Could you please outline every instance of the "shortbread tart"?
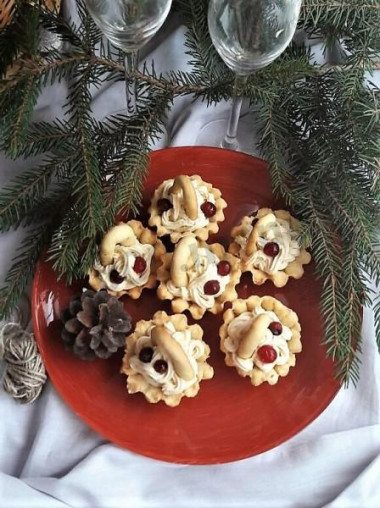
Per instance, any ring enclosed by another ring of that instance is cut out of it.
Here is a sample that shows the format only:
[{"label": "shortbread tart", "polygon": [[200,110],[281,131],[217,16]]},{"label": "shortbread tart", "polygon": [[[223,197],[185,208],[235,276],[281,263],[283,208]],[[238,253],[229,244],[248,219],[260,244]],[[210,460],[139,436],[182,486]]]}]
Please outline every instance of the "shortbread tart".
[{"label": "shortbread tart", "polygon": [[105,289],[114,296],[119,297],[126,294],[135,299],[140,298],[143,288],[155,288],[157,280],[156,275],[158,268],[162,262],[162,258],[165,253],[166,249],[155,233],[142,225],[140,221],[132,220],[126,223],[120,223],[109,230],[104,237],[101,243],[98,257],[89,273],[89,285],[96,290]]},{"label": "shortbread tart", "polygon": [[199,325],[189,325],[186,316],[182,314],[168,315],[163,311],[157,311],[149,322],[142,320],[136,323],[135,332],[126,339],[126,349],[121,372],[127,375],[127,389],[130,394],[142,392],[149,403],[156,403],[162,400],[169,406],[177,406],[183,397],[195,397],[200,389],[200,381],[212,378],[214,373],[213,369],[207,362],[210,352],[209,346],[202,340],[203,331]]},{"label": "shortbread tart", "polygon": [[235,286],[239,283],[241,274],[239,259],[227,253],[221,244],[208,244],[199,241],[193,237],[185,237],[176,246],[173,253],[166,253],[163,258],[163,264],[156,273],[160,284],[157,290],[158,298],[171,300],[172,312],[179,313],[188,309],[194,319],[201,319],[206,311],[216,314],[223,311],[225,301],[232,301],[237,298]]},{"label": "shortbread tart", "polygon": [[194,236],[206,242],[210,234],[217,233],[219,229],[218,223],[225,219],[223,210],[228,205],[222,197],[219,189],[213,188],[211,184],[204,182],[200,176],[196,175],[188,176],[179,174],[176,178],[165,181],[155,190],[149,210],[150,217],[149,225],[157,228],[157,233],[159,237],[170,235],[171,242],[176,243],[184,236]]},{"label": "shortbread tart", "polygon": [[284,287],[291,276],[296,279],[301,278],[304,272],[303,265],[308,264],[311,259],[309,252],[299,244],[298,240],[301,227],[300,222],[287,211],[283,210],[272,210],[268,208],[260,208],[255,216],[245,216],[239,225],[233,228],[231,233],[233,240],[228,251],[240,258],[242,272],[251,271],[254,284],[261,285],[268,279],[272,281],[276,287]]},{"label": "shortbread tart", "polygon": [[276,299],[268,296],[261,297],[252,296],[245,300],[239,299],[232,303],[232,308],[226,310],[223,316],[224,322],[220,329],[220,348],[225,354],[225,365],[235,368],[241,377],[250,377],[252,385],[257,386],[265,382],[273,385],[277,383],[279,378],[287,375],[296,362],[296,353],[302,352],[301,335],[301,329],[297,314]]}]

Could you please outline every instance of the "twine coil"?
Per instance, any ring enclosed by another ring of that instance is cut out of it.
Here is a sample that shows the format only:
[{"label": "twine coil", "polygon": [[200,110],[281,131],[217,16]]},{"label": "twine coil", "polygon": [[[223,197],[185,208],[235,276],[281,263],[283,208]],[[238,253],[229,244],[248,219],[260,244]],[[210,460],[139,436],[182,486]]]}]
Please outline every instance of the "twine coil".
[{"label": "twine coil", "polygon": [[37,399],[41,392],[47,378],[45,369],[35,340],[33,334],[26,332],[18,323],[7,323],[0,326],[0,360],[3,359],[5,363],[5,372],[3,382],[4,391],[21,403],[30,403]]}]

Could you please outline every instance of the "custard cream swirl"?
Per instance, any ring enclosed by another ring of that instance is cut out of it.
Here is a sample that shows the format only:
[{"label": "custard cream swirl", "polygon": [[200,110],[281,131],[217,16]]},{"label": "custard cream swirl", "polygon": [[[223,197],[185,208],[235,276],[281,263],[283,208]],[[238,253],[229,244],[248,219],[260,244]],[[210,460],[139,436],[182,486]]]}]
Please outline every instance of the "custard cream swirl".
[{"label": "custard cream swirl", "polygon": [[[237,236],[235,240],[241,247],[241,254],[245,263],[261,270],[266,273],[271,274],[283,270],[299,256],[300,252],[300,246],[297,240],[298,232],[291,230],[289,222],[286,220],[276,218],[276,221],[260,233],[257,243],[257,249],[251,256],[247,257],[245,251],[247,240],[253,228],[251,224],[247,225],[241,235]],[[275,242],[279,247],[279,253],[274,257],[266,255],[263,249],[268,242]]]},{"label": "custard cream swirl", "polygon": [[[179,377],[175,371],[170,359],[160,351],[158,347],[152,345],[151,333],[154,325],[150,326],[145,334],[137,339],[135,349],[135,353],[130,359],[130,365],[133,370],[141,374],[150,385],[160,387],[165,395],[169,395],[182,393],[197,382],[198,366],[197,360],[205,354],[205,344],[200,340],[192,339],[190,330],[181,331],[177,331],[171,321],[167,321],[164,326],[184,351],[192,367],[195,376],[189,380],[185,380]],[[148,363],[141,362],[139,358],[140,351],[146,347],[153,348],[153,355],[152,360]],[[153,366],[157,360],[164,360],[168,363],[168,368],[166,372],[161,374],[156,371]]]},{"label": "custard cream swirl", "polygon": [[[98,272],[99,276],[109,290],[118,291],[127,290],[139,286],[143,286],[148,280],[150,274],[151,262],[154,251],[154,247],[149,244],[142,244],[138,242],[135,245],[126,247],[121,245],[116,245],[114,259],[112,264],[104,266],[97,259],[94,265],[94,269]],[[142,257],[146,262],[146,268],[141,274],[134,271],[133,267],[137,257]],[[115,283],[110,280],[110,274],[114,269],[125,279],[119,284]]]},{"label": "custard cream swirl", "polygon": [[[235,318],[229,323],[227,331],[227,337],[224,343],[226,350],[231,353],[234,365],[245,372],[251,372],[254,366],[265,372],[269,372],[277,365],[282,365],[288,362],[289,358],[289,348],[287,343],[292,337],[292,331],[286,326],[282,324],[282,333],[274,336],[268,327],[263,337],[256,349],[251,358],[245,359],[238,356],[237,352],[241,340],[250,327],[254,318],[261,314],[267,314],[275,323],[280,321],[276,314],[272,311],[265,311],[262,307],[258,306],[251,312],[245,312]],[[258,357],[257,350],[264,345],[269,345],[273,347],[277,353],[277,357],[275,361],[271,363],[262,363]]]},{"label": "custard cream swirl", "polygon": [[[217,266],[220,260],[217,256],[206,248],[198,248],[196,255],[196,260],[193,267],[187,269],[188,283],[188,287],[176,287],[170,279],[167,284],[167,289],[174,297],[178,297],[196,303],[199,307],[208,309],[214,306],[216,298],[222,294],[230,281],[230,276],[220,276],[217,271]],[[203,285],[212,280],[218,281],[220,288],[216,294],[212,295],[205,294]]]},{"label": "custard cream swirl", "polygon": [[173,204],[173,208],[166,211],[162,214],[162,225],[166,227],[168,230],[182,233],[189,231],[193,232],[194,231],[206,227],[209,223],[209,219],[205,216],[200,207],[206,201],[216,204],[214,194],[210,193],[206,185],[197,181],[192,179],[191,183],[194,188],[197,200],[198,217],[194,220],[191,220],[186,214],[183,203],[183,194],[182,190],[177,194],[171,194],[170,191],[173,186],[174,179],[171,179],[164,182],[163,185],[161,198],[167,199]]}]

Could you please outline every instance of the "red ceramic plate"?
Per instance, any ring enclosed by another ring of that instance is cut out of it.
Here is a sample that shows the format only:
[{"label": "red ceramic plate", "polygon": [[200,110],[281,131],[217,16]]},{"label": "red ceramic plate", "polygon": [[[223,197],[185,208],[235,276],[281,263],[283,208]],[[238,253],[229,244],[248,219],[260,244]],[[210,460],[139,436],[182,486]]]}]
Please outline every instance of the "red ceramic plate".
[{"label": "red ceramic plate", "polygon": [[[246,273],[239,286],[239,296],[245,298],[252,294],[273,296],[297,312],[302,328],[303,352],[297,356],[297,363],[286,378],[281,378],[276,386],[263,385],[254,388],[248,379],[239,377],[234,369],[225,367],[223,355],[219,350],[218,330],[223,316],[208,315],[199,322],[204,330],[204,338],[212,348],[211,363],[215,370],[214,379],[201,383],[201,390],[195,399],[184,399],[177,408],[166,407],[163,403],[149,404],[141,394],[128,395],[125,388],[126,378],[119,373],[122,353],[106,361],[99,360],[87,363],[64,351],[60,336],[59,314],[74,294],[82,289],[82,285],[67,287],[56,276],[49,263],[42,260],[38,265],[33,287],[33,314],[36,337],[51,380],[68,405],[92,428],[113,442],[131,451],[154,458],[177,463],[204,464],[229,462],[255,455],[275,447],[297,433],[316,418],[328,405],[338,390],[338,386],[333,377],[333,363],[325,357],[325,348],[321,346],[322,333],[319,306],[321,287],[313,273],[313,266],[309,264],[303,278],[298,281],[291,280],[285,288],[277,289],[269,282],[255,288]],[[244,154],[215,148],[188,147],[166,149],[152,153],[149,177],[146,183],[141,219],[146,221],[146,211],[152,192],[160,182],[181,173],[198,174],[221,190],[228,204],[225,221],[221,226],[220,233],[210,240],[229,244],[229,232],[243,215],[251,213],[259,206],[276,206],[271,192],[270,181],[266,165],[263,161]],[[149,319],[158,308],[170,311],[168,304],[156,299],[154,291],[144,291],[141,300],[122,299],[134,320]]]}]

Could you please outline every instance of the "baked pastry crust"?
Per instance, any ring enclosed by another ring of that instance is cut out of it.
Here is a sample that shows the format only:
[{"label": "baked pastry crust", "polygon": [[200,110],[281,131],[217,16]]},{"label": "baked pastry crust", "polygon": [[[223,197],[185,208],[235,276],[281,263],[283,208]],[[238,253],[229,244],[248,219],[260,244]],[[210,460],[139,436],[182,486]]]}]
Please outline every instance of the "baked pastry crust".
[{"label": "baked pastry crust", "polygon": [[[144,227],[140,221],[135,220],[131,220],[124,224],[131,228],[138,241],[142,244],[148,244],[153,246],[154,252],[152,257],[149,276],[147,282],[140,286],[136,286],[129,289],[119,291],[108,289],[106,284],[99,276],[99,274],[95,268],[90,269],[89,274],[89,283],[92,288],[97,291],[105,288],[112,295],[118,298],[124,295],[128,295],[133,299],[139,299],[144,288],[153,289],[157,283],[157,271],[162,263],[162,259],[166,252],[166,249],[162,242],[157,238],[157,234],[153,232],[149,229]],[[120,223],[117,225],[122,225],[125,223]]]},{"label": "baked pastry crust", "polygon": [[[241,220],[240,224],[232,229],[231,234],[233,240],[228,249],[230,253],[240,258],[242,272],[251,271],[253,283],[257,285],[262,285],[267,280],[271,280],[276,287],[282,287],[286,285],[290,277],[296,279],[300,279],[304,273],[303,265],[310,263],[311,259],[311,255],[305,248],[301,247],[298,256],[282,270],[276,271],[273,273],[269,273],[257,267],[255,267],[246,258],[248,257],[247,250],[249,242],[249,237],[245,246],[243,248],[236,240],[237,237],[241,237],[246,238],[246,231],[251,228],[253,217],[246,216]],[[292,231],[300,232],[300,222],[296,219],[286,210],[273,210],[269,208],[260,208],[255,218],[261,219],[272,214],[278,219],[284,220],[288,222]],[[256,243],[252,242],[252,251],[259,249]]]},{"label": "baked pastry crust", "polygon": [[218,233],[219,227],[218,223],[224,221],[225,218],[223,209],[227,207],[226,201],[222,198],[221,191],[205,181],[198,175],[189,176],[190,180],[195,181],[206,186],[209,194],[213,195],[215,201],[216,213],[211,217],[209,219],[207,226],[191,231],[181,232],[168,229],[162,222],[162,216],[159,210],[158,202],[162,197],[163,189],[168,180],[162,182],[155,191],[152,198],[151,204],[148,210],[150,215],[149,222],[149,226],[157,228],[157,232],[158,238],[169,234],[172,243],[176,243],[182,238],[188,236],[194,236],[203,241],[207,240],[210,234]]},{"label": "baked pastry crust", "polygon": [[[223,317],[224,322],[219,331],[220,339],[220,349],[225,355],[225,362],[227,366],[234,367],[240,376],[245,377],[250,377],[252,385],[258,386],[266,381],[272,386],[277,383],[280,377],[284,377],[288,374],[291,367],[295,366],[296,362],[296,353],[302,352],[301,335],[301,328],[299,323],[297,314],[273,297],[267,296],[261,297],[254,295],[246,299],[238,299],[232,303],[232,307],[224,312]],[[259,306],[266,311],[273,311],[276,315],[281,323],[290,329],[292,333],[292,337],[287,343],[289,351],[289,357],[287,362],[282,365],[275,365],[270,371],[266,372],[254,365],[252,371],[247,371],[243,370],[234,363],[233,354],[226,349],[225,342],[228,337],[228,327],[232,320],[246,312],[251,312]]]},{"label": "baked pastry crust", "polygon": [[[229,274],[230,280],[222,294],[215,298],[215,304],[210,308],[205,308],[200,306],[195,302],[182,297],[173,296],[168,288],[168,284],[171,280],[171,270],[174,253],[166,253],[163,257],[163,263],[156,274],[160,284],[157,290],[158,298],[162,300],[171,300],[171,305],[173,312],[178,313],[188,310],[194,319],[198,320],[202,318],[206,311],[216,314],[223,311],[224,303],[228,301],[234,301],[237,297],[237,293],[235,287],[239,283],[241,275],[240,264],[239,260],[234,256],[226,252],[223,246],[217,243],[209,244],[195,240],[198,244],[198,248],[205,248],[215,255],[221,260],[227,261],[232,266]],[[177,244],[174,252],[178,249],[181,244]]]},{"label": "baked pastry crust", "polygon": [[[182,314],[167,315],[165,311],[157,311],[153,316],[152,320],[148,321],[142,320],[137,322],[134,333],[127,337],[126,342],[126,352],[124,356],[121,372],[128,376],[127,381],[127,389],[130,394],[141,392],[149,403],[156,403],[162,400],[167,405],[173,407],[178,406],[183,397],[195,397],[198,393],[200,389],[200,382],[204,379],[211,379],[214,374],[214,370],[207,362],[210,352],[210,348],[203,340],[203,329],[198,325],[189,325],[186,316]],[[136,353],[136,345],[139,338],[146,335],[148,329],[152,324],[157,327],[164,326],[166,322],[171,322],[177,331],[182,331],[189,330],[191,333],[191,340],[197,341],[201,341],[204,347],[204,353],[200,357],[196,359],[197,367],[196,382],[182,392],[174,394],[165,394],[160,386],[154,386],[141,374],[132,368],[130,363],[131,359]]]}]

